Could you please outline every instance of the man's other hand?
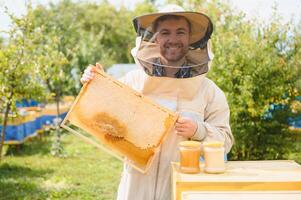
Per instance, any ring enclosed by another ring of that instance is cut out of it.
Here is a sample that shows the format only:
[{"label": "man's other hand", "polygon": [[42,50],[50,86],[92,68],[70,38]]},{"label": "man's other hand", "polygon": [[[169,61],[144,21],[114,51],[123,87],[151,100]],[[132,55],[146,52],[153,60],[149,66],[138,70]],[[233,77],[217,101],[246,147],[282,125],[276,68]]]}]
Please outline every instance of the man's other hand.
[{"label": "man's other hand", "polygon": [[183,136],[188,138],[192,137],[195,133],[197,129],[197,123],[193,120],[189,118],[183,117],[179,117],[175,125],[175,128],[177,135]]}]

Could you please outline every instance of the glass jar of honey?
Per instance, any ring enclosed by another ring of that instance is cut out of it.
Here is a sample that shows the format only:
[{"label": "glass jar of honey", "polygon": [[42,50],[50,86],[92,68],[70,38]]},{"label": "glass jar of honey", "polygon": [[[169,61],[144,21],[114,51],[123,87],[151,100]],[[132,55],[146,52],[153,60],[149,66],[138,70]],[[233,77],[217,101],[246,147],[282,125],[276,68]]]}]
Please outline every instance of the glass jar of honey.
[{"label": "glass jar of honey", "polygon": [[192,174],[195,173],[199,173],[200,171],[199,161],[201,152],[201,144],[200,142],[192,141],[182,141],[184,142],[180,142],[179,146],[180,154],[180,171],[183,173],[188,173]]},{"label": "glass jar of honey", "polygon": [[210,141],[208,142],[204,142],[203,144],[204,148],[205,168],[205,172],[210,173],[221,173],[225,172],[225,166],[224,155],[225,151],[224,147],[224,143],[219,141]]}]

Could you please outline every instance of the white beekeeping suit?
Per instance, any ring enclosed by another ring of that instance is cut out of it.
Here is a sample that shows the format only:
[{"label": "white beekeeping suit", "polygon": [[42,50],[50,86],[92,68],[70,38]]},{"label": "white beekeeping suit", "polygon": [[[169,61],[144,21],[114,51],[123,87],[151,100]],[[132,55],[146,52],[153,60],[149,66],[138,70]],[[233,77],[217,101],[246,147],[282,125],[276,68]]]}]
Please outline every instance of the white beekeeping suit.
[{"label": "white beekeeping suit", "polygon": [[[136,46],[132,51],[136,63],[141,69],[130,72],[120,80],[134,89],[152,99],[161,105],[195,121],[197,124],[197,130],[193,137],[189,139],[201,141],[216,140],[224,142],[226,152],[230,151],[234,140],[231,131],[229,123],[229,109],[225,95],[214,83],[206,77],[213,55],[208,41],[212,32],[212,24],[209,18],[202,13],[188,12],[172,9],[172,11],[167,11],[141,16],[134,19],[134,25],[138,34],[136,41]],[[160,150],[156,155],[150,168],[145,175],[136,170],[129,165],[125,163],[118,191],[118,200],[167,200],[171,199],[171,161],[179,161],[178,143],[188,139],[176,134],[174,130],[171,130],[162,145]],[[157,34],[153,26],[153,22],[158,18],[165,15],[172,15],[183,16],[188,19],[191,25],[190,47],[179,65],[172,66],[160,61],[163,59],[156,41]],[[171,77],[164,74],[169,68],[174,68],[179,71],[183,68],[183,73],[177,73],[177,77]]]}]

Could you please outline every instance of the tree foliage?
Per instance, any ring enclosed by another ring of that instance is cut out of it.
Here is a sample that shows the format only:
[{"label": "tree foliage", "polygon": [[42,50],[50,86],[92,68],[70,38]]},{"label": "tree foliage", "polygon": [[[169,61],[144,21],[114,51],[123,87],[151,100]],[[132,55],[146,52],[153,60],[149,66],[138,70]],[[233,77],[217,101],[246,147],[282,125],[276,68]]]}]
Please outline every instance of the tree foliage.
[{"label": "tree foliage", "polygon": [[[147,3],[138,4],[134,10],[129,10],[124,7],[118,9],[106,2],[102,2],[98,4],[92,3],[74,3],[68,0],[64,0],[56,4],[51,4],[47,7],[43,6],[38,6],[34,11],[36,28],[41,28],[44,39],[43,45],[47,45],[48,48],[54,48],[53,46],[57,45],[56,52],[60,52],[67,62],[63,65],[55,65],[64,70],[65,78],[60,77],[60,81],[70,78],[69,83],[65,83],[65,90],[62,94],[77,94],[80,88],[79,75],[89,64],[94,64],[99,61],[106,68],[117,62],[124,63],[134,62],[129,52],[134,45],[135,37],[135,33],[131,22],[133,17],[154,9],[152,5]],[[46,73],[49,77],[53,77],[53,73]],[[55,61],[52,57],[47,59]],[[41,52],[48,52],[48,50],[40,51]],[[44,71],[48,70],[46,67]]]}]

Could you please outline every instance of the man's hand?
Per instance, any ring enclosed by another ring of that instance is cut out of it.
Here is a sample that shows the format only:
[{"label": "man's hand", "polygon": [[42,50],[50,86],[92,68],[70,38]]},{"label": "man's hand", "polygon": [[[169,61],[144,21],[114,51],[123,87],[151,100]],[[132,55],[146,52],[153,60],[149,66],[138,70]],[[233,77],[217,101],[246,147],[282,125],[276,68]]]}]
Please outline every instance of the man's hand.
[{"label": "man's hand", "polygon": [[85,69],[83,74],[80,80],[82,84],[88,83],[92,80],[93,80],[94,77],[96,72],[98,71],[96,70],[103,70],[102,66],[98,63],[96,63],[96,66],[90,65]]},{"label": "man's hand", "polygon": [[197,123],[191,119],[183,117],[179,117],[175,125],[175,128],[177,135],[183,136],[188,138],[192,137],[195,133],[197,129]]}]

